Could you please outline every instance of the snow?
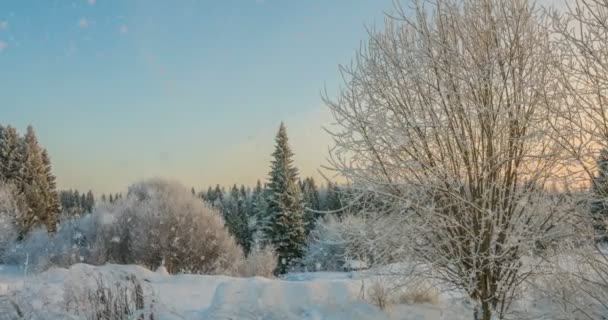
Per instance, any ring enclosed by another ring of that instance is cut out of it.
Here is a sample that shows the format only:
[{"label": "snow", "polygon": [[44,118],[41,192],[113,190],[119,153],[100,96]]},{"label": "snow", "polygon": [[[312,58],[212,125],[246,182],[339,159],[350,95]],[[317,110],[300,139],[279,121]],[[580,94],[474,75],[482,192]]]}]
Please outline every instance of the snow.
[{"label": "snow", "polygon": [[[159,319],[305,319],[316,320],[325,319],[408,320],[412,319],[423,320],[455,319],[454,314],[446,311],[444,307],[426,305],[396,306],[383,311],[361,299],[362,280],[353,273],[328,272],[287,274],[283,279],[251,278],[237,278],[224,276],[191,275],[187,274],[170,275],[161,270],[154,272],[136,265],[106,265],[98,267],[82,264],[77,264],[67,269],[55,268],[36,275],[25,275],[22,268],[11,266],[0,266],[0,300],[20,291],[36,310],[46,314],[61,314],[64,302],[66,284],[71,282],[80,284],[91,283],[89,276],[94,272],[111,274],[130,273],[135,275],[151,288],[161,307],[157,315]],[[68,317],[63,315],[51,320]]]}]

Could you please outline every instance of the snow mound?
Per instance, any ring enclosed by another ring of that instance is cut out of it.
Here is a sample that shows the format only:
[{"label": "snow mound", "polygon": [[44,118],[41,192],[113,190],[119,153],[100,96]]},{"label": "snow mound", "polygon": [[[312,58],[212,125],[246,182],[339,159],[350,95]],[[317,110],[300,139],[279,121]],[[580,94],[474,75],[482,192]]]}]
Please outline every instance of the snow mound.
[{"label": "snow mound", "polygon": [[378,309],[361,301],[359,295],[361,289],[360,284],[341,280],[331,281],[295,282],[260,278],[251,278],[222,283],[217,289],[210,307],[203,315],[203,319],[329,319],[387,319],[384,313]]}]

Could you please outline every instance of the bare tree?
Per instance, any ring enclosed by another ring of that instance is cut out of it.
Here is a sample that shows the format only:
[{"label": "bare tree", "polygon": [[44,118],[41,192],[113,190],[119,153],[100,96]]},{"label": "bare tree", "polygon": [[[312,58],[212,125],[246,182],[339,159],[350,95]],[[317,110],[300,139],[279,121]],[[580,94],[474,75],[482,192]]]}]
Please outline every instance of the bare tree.
[{"label": "bare tree", "polygon": [[429,264],[439,278],[467,292],[476,304],[475,318],[487,320],[493,317],[506,318],[520,286],[536,270],[534,262],[522,269],[522,259],[535,250],[542,254],[554,235],[551,231],[564,215],[559,199],[548,196],[544,185],[559,172],[561,150],[550,127],[551,105],[556,102],[556,79],[551,67],[553,62],[548,25],[537,8],[524,0],[413,0],[410,8],[404,9],[397,3],[394,15],[387,17],[384,31],[370,30],[370,40],[359,52],[350,66],[341,67],[345,85],[336,99],[325,98],[336,120],[335,129],[329,129],[335,140],[331,166],[351,181],[362,197],[370,192],[382,195],[392,205],[384,206],[385,213],[401,214],[400,223],[410,224],[409,240],[415,258]]},{"label": "bare tree", "polygon": [[[552,16],[554,36],[553,40],[554,52],[559,55],[554,68],[559,71],[559,76],[562,95],[560,102],[552,106],[555,115],[551,122],[555,131],[560,132],[558,140],[570,157],[571,161],[570,170],[573,174],[570,184],[576,184],[587,189],[582,193],[588,206],[581,212],[580,222],[573,228],[578,231],[579,236],[572,246],[575,250],[569,255],[577,260],[576,267],[569,266],[563,267],[556,263],[555,277],[563,290],[569,290],[575,294],[565,294],[561,299],[564,312],[582,319],[593,319],[604,318],[608,308],[608,259],[597,241],[597,237],[584,237],[585,233],[601,232],[600,237],[605,237],[606,209],[608,205],[608,194],[605,181],[606,154],[608,150],[608,0],[574,0],[566,2],[567,6],[565,12],[554,12]],[[590,219],[589,213],[594,213],[594,219]]]}]

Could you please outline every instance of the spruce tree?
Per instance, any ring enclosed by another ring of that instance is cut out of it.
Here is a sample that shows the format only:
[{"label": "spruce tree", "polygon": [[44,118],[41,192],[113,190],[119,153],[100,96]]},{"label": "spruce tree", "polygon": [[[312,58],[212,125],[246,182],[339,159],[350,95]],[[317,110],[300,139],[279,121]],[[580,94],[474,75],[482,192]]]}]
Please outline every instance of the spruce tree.
[{"label": "spruce tree", "polygon": [[49,230],[54,229],[58,223],[59,215],[61,211],[61,207],[59,201],[59,197],[57,191],[56,178],[52,172],[51,160],[46,149],[43,149],[42,154],[42,160],[44,172],[44,177],[46,180],[47,189],[45,191],[45,196],[47,199],[46,219],[47,219],[46,223]]},{"label": "spruce tree", "polygon": [[250,207],[249,198],[246,190],[243,184],[239,190],[238,205],[237,214],[238,212],[239,231],[240,243],[242,246],[245,254],[248,255],[250,251],[252,244],[252,233],[250,225]]},{"label": "spruce tree", "polygon": [[335,183],[329,182],[327,188],[325,200],[325,210],[332,212],[339,216],[343,213],[339,210],[342,209],[341,195],[341,191],[339,186]]},{"label": "spruce tree", "polygon": [[22,154],[20,148],[20,139],[16,129],[10,126],[2,127],[0,131],[0,180],[17,186],[20,185],[23,178],[23,163]]},{"label": "spruce tree", "polygon": [[93,213],[92,212],[95,206],[95,199],[93,194],[91,190],[89,190],[86,196],[86,208],[89,213]]},{"label": "spruce tree", "polygon": [[270,219],[270,227],[267,235],[275,249],[279,259],[276,271],[279,274],[284,274],[300,260],[303,255],[305,244],[305,226],[302,202],[298,184],[298,172],[293,163],[293,153],[290,148],[285,126],[281,123],[276,139],[275,150],[272,155],[271,170],[269,176],[269,197],[268,212]]},{"label": "spruce tree", "polygon": [[42,224],[46,226],[48,230],[52,232],[55,230],[59,212],[58,213],[59,206],[56,206],[53,199],[56,195],[55,188],[48,183],[54,184],[54,178],[52,182],[47,175],[50,171],[50,161],[47,154],[46,161],[43,155],[44,153],[38,143],[34,130],[32,126],[28,126],[27,131],[22,141],[20,149],[21,156],[23,160],[23,177],[18,185],[22,191],[29,209],[26,215],[24,223],[21,230],[20,237],[37,225]]},{"label": "spruce tree", "polygon": [[260,180],[258,180],[256,186],[253,191],[251,197],[251,214],[250,214],[252,238],[253,245],[259,248],[269,243],[265,237],[269,224],[269,220],[267,215],[268,209],[267,201],[266,197],[267,193]]},{"label": "spruce tree", "polygon": [[301,186],[302,194],[305,206],[305,212],[306,234],[310,233],[314,227],[317,219],[319,216],[318,212],[321,208],[319,191],[318,191],[314,178],[310,177],[301,182]]}]

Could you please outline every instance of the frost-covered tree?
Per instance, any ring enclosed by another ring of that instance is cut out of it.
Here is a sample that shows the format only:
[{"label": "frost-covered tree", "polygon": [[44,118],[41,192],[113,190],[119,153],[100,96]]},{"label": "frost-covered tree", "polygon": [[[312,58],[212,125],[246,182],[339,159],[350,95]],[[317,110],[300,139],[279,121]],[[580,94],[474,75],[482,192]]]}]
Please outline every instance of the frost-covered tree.
[{"label": "frost-covered tree", "polygon": [[548,27],[540,12],[526,0],[413,0],[407,11],[397,5],[394,15],[387,18],[385,28],[370,31],[370,39],[357,55],[352,65],[340,68],[346,81],[337,99],[325,99],[337,123],[332,131],[336,146],[332,155],[332,166],[348,179],[354,194],[363,196],[374,193],[387,204],[381,214],[396,217],[392,225],[407,224],[409,240],[402,242],[411,246],[412,259],[432,265],[436,276],[468,293],[475,306],[475,319],[505,318],[521,284],[538,268],[521,268],[524,256],[534,250],[539,242],[551,241],[553,226],[564,217],[564,209],[545,201],[545,184],[549,176],[555,177],[562,149],[550,135],[551,106],[557,102],[556,82]]},{"label": "frost-covered tree", "polygon": [[22,236],[35,226],[41,224],[46,226],[47,230],[54,231],[57,223],[60,209],[57,193],[55,189],[55,179],[51,172],[51,167],[50,160],[47,153],[39,145],[36,135],[32,126],[28,126],[26,133],[23,138],[20,149],[22,160],[22,179],[16,184],[23,194],[28,207],[28,211],[25,217],[21,232]]},{"label": "frost-covered tree", "polygon": [[90,190],[89,190],[86,195],[86,201],[85,205],[87,212],[92,213],[95,206],[95,198],[93,192]]},{"label": "frost-covered tree", "polygon": [[[47,226],[57,224],[58,220],[58,216],[61,210],[57,189],[56,178],[52,172],[51,160],[46,149],[42,149],[42,154],[43,174],[46,179],[46,183],[47,187],[44,191],[47,199],[47,214],[49,221],[47,222]],[[92,206],[87,206],[88,213],[92,211]]]},{"label": "frost-covered tree", "polygon": [[318,189],[314,180],[312,177],[307,177],[306,179],[300,182],[300,186],[302,194],[304,204],[305,208],[305,212],[306,234],[309,234],[314,227],[317,219],[319,217],[318,212],[321,208],[320,197]]},{"label": "frost-covered tree", "polygon": [[298,172],[293,163],[293,153],[289,145],[285,125],[281,123],[276,139],[275,151],[273,152],[268,186],[269,192],[268,214],[270,219],[270,225],[268,230],[267,237],[275,248],[279,261],[277,268],[277,273],[282,274],[286,272],[302,258],[305,246],[306,228],[304,218],[304,211],[298,184]]},{"label": "frost-covered tree", "polygon": [[325,197],[323,206],[324,210],[331,212],[335,212],[339,215],[341,214],[341,210],[343,207],[341,197],[341,190],[337,183],[332,182],[328,182],[327,188],[325,193]]},{"label": "frost-covered tree", "polygon": [[246,255],[251,247],[251,233],[249,227],[247,196],[243,186],[240,190],[235,184],[231,189],[227,204],[223,209],[223,214],[226,221],[226,225],[237,241],[237,243],[243,247]]},{"label": "frost-covered tree", "polygon": [[251,197],[250,227],[252,234],[253,247],[263,247],[264,243],[268,243],[265,238],[269,227],[270,222],[268,216],[268,211],[267,192],[260,180],[257,180],[256,186],[253,190]]},{"label": "frost-covered tree", "polygon": [[25,206],[23,199],[17,195],[16,188],[12,185],[0,182],[0,261],[3,261],[5,251],[9,248],[8,247],[18,238],[18,224],[21,219],[21,215]]},{"label": "frost-covered tree", "polygon": [[20,138],[15,128],[10,126],[5,127],[0,127],[0,180],[15,184],[19,184],[23,177],[22,172],[23,163],[22,154],[20,151]]}]

